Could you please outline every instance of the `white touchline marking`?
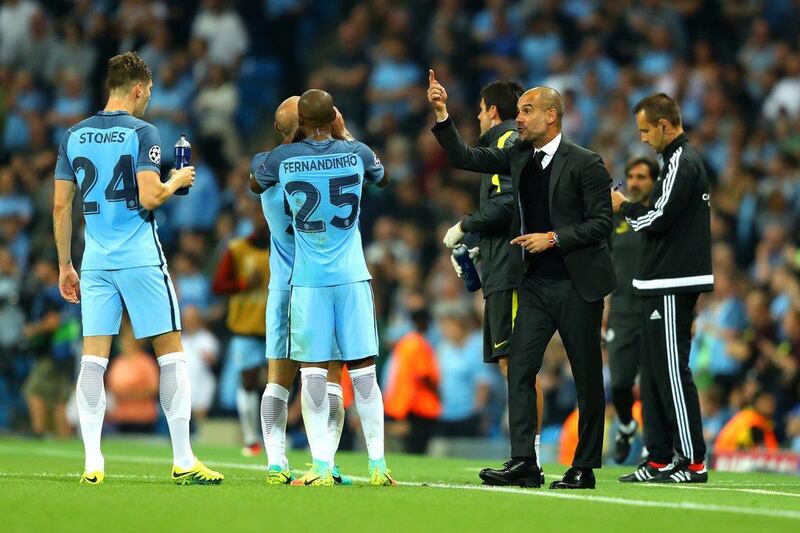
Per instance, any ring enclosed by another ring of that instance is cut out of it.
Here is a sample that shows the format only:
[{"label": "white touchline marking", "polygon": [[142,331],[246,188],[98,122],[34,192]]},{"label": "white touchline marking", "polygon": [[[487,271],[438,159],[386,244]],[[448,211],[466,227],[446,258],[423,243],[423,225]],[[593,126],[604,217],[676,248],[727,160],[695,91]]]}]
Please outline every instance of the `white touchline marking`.
[{"label": "white touchline marking", "polygon": [[764,487],[768,486],[783,487],[800,487],[800,483],[794,483],[790,482],[784,483],[776,483],[740,482],[729,480],[722,480],[720,481],[714,481],[713,484],[716,485],[723,485],[735,487]]},{"label": "white touchline marking", "polygon": [[[796,487],[800,487],[800,483],[796,482],[776,483],[742,482],[733,480],[714,480],[700,487],[695,486],[690,488],[703,488],[714,487],[720,485],[732,487],[782,487],[787,488]],[[597,479],[597,483],[604,484],[610,484],[619,485],[619,481],[612,479]],[[466,472],[470,472],[478,475],[480,467],[461,467],[460,470]],[[558,477],[557,474],[549,473],[548,477]],[[670,487],[670,485],[656,485],[663,487]]]},{"label": "white touchline marking", "polygon": [[[452,484],[432,482],[402,482],[398,485],[453,490],[467,490],[516,494],[537,497],[576,500],[636,507],[718,512],[800,520],[800,511],[781,509],[751,508],[689,502],[665,502],[629,499],[562,492],[511,487],[494,487],[481,485]],[[0,450],[16,453],[36,454],[46,456],[74,458],[82,458],[84,453],[42,449],[31,450],[0,445]],[[169,465],[172,461],[153,457],[110,454],[105,458],[112,461]],[[209,465],[247,470],[267,471],[264,465],[209,461]],[[367,481],[367,478],[351,476],[354,481]],[[763,491],[769,495],[774,493],[770,491]],[[691,487],[699,490],[703,487]],[[647,483],[642,486],[652,486]]]},{"label": "white touchline marking", "polygon": [[[71,473],[41,472],[32,473],[28,472],[0,472],[0,477],[29,477],[52,478],[73,479],[78,480],[79,475]],[[106,477],[106,479],[143,479],[160,480],[169,479],[164,476],[146,475],[118,474],[111,474]]]},{"label": "white touchline marking", "polygon": [[726,487],[702,486],[675,484],[674,485],[664,484],[652,483],[645,485],[650,487],[673,488],[684,490],[724,491],[729,492],[736,492],[756,494],[795,497],[800,498],[800,493],[795,493],[767,490],[742,488]]}]

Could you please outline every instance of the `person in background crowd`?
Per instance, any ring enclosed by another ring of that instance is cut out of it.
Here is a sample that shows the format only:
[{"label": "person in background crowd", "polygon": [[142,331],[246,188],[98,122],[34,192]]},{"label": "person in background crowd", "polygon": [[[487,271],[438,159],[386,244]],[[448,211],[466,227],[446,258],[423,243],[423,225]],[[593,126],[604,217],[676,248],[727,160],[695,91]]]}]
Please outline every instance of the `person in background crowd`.
[{"label": "person in background crowd", "polygon": [[482,416],[488,398],[490,386],[489,368],[482,364],[482,336],[474,327],[474,320],[468,309],[454,304],[441,306],[438,310],[437,319],[442,338],[435,348],[440,374],[440,392],[442,408],[438,426],[438,433],[443,436],[450,437],[478,436],[484,424]]},{"label": "person in background crowd", "polygon": [[774,451],[778,448],[778,441],[774,431],[774,424],[773,419],[776,408],[775,398],[771,393],[764,391],[759,391],[753,401],[752,406],[735,414],[721,430],[714,444],[714,454],[743,450],[756,449],[762,449]]},{"label": "person in background crowd", "polygon": [[[630,454],[631,444],[639,426],[633,416],[634,395],[633,389],[640,365],[641,343],[639,316],[640,298],[634,292],[632,284],[641,237],[622,216],[614,215],[614,227],[610,241],[613,252],[613,260],[618,283],[617,289],[610,295],[608,316],[605,338],[608,348],[609,369],[611,376],[611,396],[619,423],[613,453],[614,462],[622,464]],[[659,173],[658,165],[654,159],[638,157],[628,161],[625,167],[626,179],[626,193],[640,202],[649,198]]]},{"label": "person in background crowd", "polygon": [[110,363],[106,378],[110,409],[106,419],[120,432],[149,433],[154,431],[158,415],[159,368],[152,355],[146,352],[142,343],[134,337],[131,326],[127,323],[122,327],[119,339],[119,351]]},{"label": "person in background crowd", "polygon": [[33,273],[37,288],[31,314],[33,321],[26,324],[23,330],[30,351],[36,359],[33,368],[24,385],[24,391],[30,415],[31,432],[42,438],[51,427],[59,437],[71,436],[72,430],[66,419],[66,404],[72,392],[75,358],[74,345],[81,334],[77,310],[61,297],[58,286],[59,278],[57,266],[48,258],[38,258],[35,263]]},{"label": "person in background crowd", "polygon": [[439,396],[440,375],[439,364],[433,348],[425,337],[430,327],[430,315],[422,299],[423,306],[410,310],[410,318],[414,329],[399,339],[395,345],[388,363],[388,373],[384,395],[384,408],[386,415],[395,421],[394,425],[386,427],[402,437],[405,443],[405,452],[415,454],[426,454],[428,442],[435,432],[437,422],[442,412],[442,405]]},{"label": "person in background crowd", "polygon": [[269,234],[266,221],[256,203],[251,203],[250,219],[254,230],[245,238],[237,238],[230,241],[215,273],[213,287],[215,294],[229,295],[226,325],[233,335],[229,348],[229,354],[233,359],[242,379],[236,394],[236,403],[240,421],[244,446],[241,452],[247,456],[258,456],[261,452],[259,433],[259,419],[260,405],[259,382],[261,370],[265,367],[266,303],[265,297],[270,276],[269,263]]},{"label": "person in background crowd", "polygon": [[215,335],[207,328],[197,307],[189,305],[182,308],[183,340],[184,350],[186,354],[188,371],[192,384],[192,408],[193,418],[198,422],[202,422],[207,416],[213,405],[217,386],[217,379],[213,371],[218,359],[220,349],[219,342]]}]

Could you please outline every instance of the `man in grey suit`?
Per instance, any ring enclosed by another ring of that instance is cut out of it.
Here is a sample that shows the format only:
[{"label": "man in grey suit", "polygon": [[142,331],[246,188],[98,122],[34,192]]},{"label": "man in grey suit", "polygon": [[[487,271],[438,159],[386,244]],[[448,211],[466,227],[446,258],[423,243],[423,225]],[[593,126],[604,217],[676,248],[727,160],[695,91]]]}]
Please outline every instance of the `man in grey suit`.
[{"label": "man in grey suit", "polygon": [[500,469],[483,469],[479,475],[485,484],[539,487],[542,483],[534,451],[534,438],[537,424],[535,378],[541,366],[545,349],[555,332],[559,332],[567,352],[576,386],[579,412],[579,441],[571,468],[549,487],[556,489],[595,488],[593,469],[600,468],[604,425],[604,397],[600,340],[603,300],[617,285],[608,244],[612,226],[612,212],[609,194],[611,179],[598,155],[573,143],[562,135],[563,100],[556,90],[540,86],[525,92],[518,101],[517,127],[519,138],[513,145],[502,148],[470,148],[461,139],[446,109],[447,93],[430,70],[428,98],[435,111],[437,123],[432,130],[454,167],[477,172],[511,175],[515,204],[512,227],[515,237],[511,242],[520,246],[525,259],[511,275],[518,286],[519,305],[511,346],[508,375],[509,406],[512,458]]}]

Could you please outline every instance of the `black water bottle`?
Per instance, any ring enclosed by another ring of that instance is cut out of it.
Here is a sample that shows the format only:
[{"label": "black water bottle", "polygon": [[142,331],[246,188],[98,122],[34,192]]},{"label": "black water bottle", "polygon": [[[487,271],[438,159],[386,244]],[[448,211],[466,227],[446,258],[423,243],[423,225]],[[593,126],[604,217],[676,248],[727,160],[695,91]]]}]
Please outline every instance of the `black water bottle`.
[{"label": "black water bottle", "polygon": [[[176,143],[174,147],[174,155],[175,169],[179,169],[190,165],[191,155],[191,146],[187,139],[185,134],[181,134],[180,138]],[[178,195],[187,195],[189,192],[189,187],[182,187],[174,193]]]},{"label": "black water bottle", "polygon": [[478,272],[472,259],[469,254],[468,246],[461,244],[452,249],[452,254],[461,269],[461,276],[466,289],[470,292],[478,291],[481,287],[481,281]]}]

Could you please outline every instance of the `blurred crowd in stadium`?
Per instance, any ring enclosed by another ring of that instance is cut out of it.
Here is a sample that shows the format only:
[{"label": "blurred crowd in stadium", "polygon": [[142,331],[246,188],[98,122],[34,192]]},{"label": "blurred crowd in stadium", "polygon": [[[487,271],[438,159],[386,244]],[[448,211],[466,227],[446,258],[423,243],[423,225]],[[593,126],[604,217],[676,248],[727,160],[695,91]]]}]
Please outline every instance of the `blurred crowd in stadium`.
[{"label": "blurred crowd in stadium", "polygon": [[[424,97],[426,71],[430,65],[451,96],[448,105],[468,143],[477,140],[478,91],[483,84],[502,77],[557,88],[566,100],[564,133],[601,154],[616,182],[628,157],[649,153],[639,141],[631,110],[636,100],[658,90],[678,98],[691,141],[703,155],[712,180],[715,293],[702,297],[692,355],[709,443],[735,412],[751,405],[774,424],[781,446],[800,451],[800,108],[800,2],[793,0],[607,0],[524,0],[352,1],[264,0],[260,2],[111,0],[1,0],[0,5],[0,377],[0,427],[25,427],[29,410],[33,432],[43,432],[43,413],[55,411],[58,433],[69,434],[62,411],[71,391],[80,329],[79,310],[60,299],[51,220],[54,152],[66,128],[98,110],[104,100],[103,78],[107,57],[133,48],[154,70],[153,95],[146,118],[159,128],[166,167],[173,143],[185,132],[192,143],[197,180],[190,195],[172,200],[156,215],[183,311],[185,338],[198,394],[194,406],[201,412],[225,412],[233,408],[237,374],[226,367],[225,302],[212,293],[212,275],[228,239],[248,234],[260,212],[257,199],[247,188],[250,156],[279,142],[272,129],[272,111],[283,98],[313,86],[331,91],[353,135],[378,151],[394,184],[385,192],[364,190],[362,230],[378,308],[383,357],[419,322],[418,309],[431,310],[427,337],[440,369],[441,420],[450,435],[501,436],[505,400],[504,381],[495,368],[482,365],[481,297],[468,295],[452,268],[440,236],[458,217],[475,209],[479,175],[453,170],[429,131],[434,121]],[[157,422],[157,365],[130,333],[122,335],[108,375],[109,392],[118,399],[109,418],[121,428],[152,428]],[[576,405],[563,347],[554,341],[540,376],[545,395],[544,427],[559,427]],[[385,383],[388,407],[393,392]]]}]

